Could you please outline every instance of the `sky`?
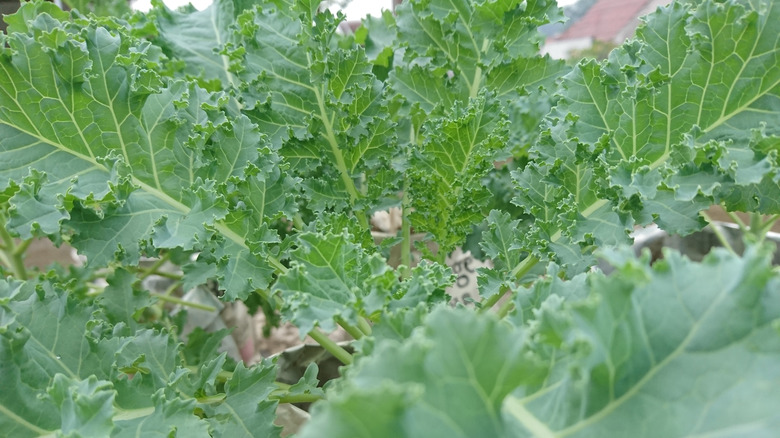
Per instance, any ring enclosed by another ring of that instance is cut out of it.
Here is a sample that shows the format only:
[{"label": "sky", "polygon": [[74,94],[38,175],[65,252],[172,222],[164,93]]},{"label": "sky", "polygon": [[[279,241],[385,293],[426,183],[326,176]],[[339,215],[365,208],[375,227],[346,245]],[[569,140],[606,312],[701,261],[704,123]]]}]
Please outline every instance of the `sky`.
[{"label": "sky", "polygon": [[[379,15],[382,9],[389,9],[393,0],[352,0],[344,10],[349,20],[359,20],[368,15]],[[191,3],[199,10],[207,8],[212,2],[212,0],[164,0],[165,4],[172,9]],[[147,10],[151,8],[151,0],[137,0],[133,3],[135,8],[141,10]],[[559,6],[565,6],[576,2],[578,0],[558,0]]]}]

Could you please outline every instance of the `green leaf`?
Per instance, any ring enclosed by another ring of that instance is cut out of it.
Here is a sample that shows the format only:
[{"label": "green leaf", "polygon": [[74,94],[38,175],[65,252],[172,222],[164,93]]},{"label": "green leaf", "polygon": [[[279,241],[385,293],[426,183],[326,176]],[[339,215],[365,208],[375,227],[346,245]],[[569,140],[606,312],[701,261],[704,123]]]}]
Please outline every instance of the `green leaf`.
[{"label": "green leaf", "polygon": [[218,404],[203,406],[204,411],[210,416],[209,421],[213,429],[213,437],[279,437],[280,427],[273,425],[277,403],[273,401],[268,401],[268,397],[275,388],[274,381],[276,374],[276,368],[269,366],[257,366],[247,370],[241,361],[237,366],[232,376],[225,384],[225,400]]},{"label": "green leaf", "polygon": [[414,1],[402,4],[396,9],[398,37],[396,52],[404,58],[394,60],[395,67],[388,80],[392,88],[404,104],[397,117],[402,124],[411,123],[408,141],[410,173],[409,185],[414,213],[411,218],[414,227],[432,233],[445,254],[462,242],[471,230],[484,216],[491,195],[483,183],[484,177],[495,170],[493,163],[524,152],[525,146],[538,136],[536,124],[552,103],[551,96],[544,89],[552,86],[567,69],[563,62],[537,56],[540,39],[536,27],[558,16],[553,2],[540,1],[526,2],[503,0],[494,2],[464,2]]},{"label": "green leaf", "polygon": [[160,1],[153,12],[157,33],[155,43],[162,47],[169,57],[183,62],[185,73],[194,76],[200,76],[207,80],[217,79],[224,87],[238,88],[238,81],[230,70],[230,57],[222,52],[227,44],[232,41],[233,33],[231,28],[236,18],[243,10],[240,2],[231,0],[220,0],[213,3],[203,10],[170,10]]},{"label": "green leaf", "polygon": [[[558,320],[557,326],[548,324],[547,332],[563,343],[562,350],[571,352],[541,388],[519,387],[505,402],[503,414],[518,430],[517,436],[546,433],[550,436],[600,436],[622,430],[632,430],[636,436],[699,436],[703,434],[728,434],[735,430],[757,436],[768,433],[777,421],[772,407],[780,402],[773,394],[762,390],[767,382],[780,378],[771,364],[777,361],[780,350],[775,324],[780,310],[776,276],[772,274],[766,253],[753,248],[741,259],[722,251],[711,254],[700,264],[695,264],[670,251],[665,252],[666,259],[649,268],[646,261],[638,262],[625,257],[611,258],[621,264],[617,276],[591,278],[591,298],[540,311]],[[751,392],[754,397],[742,398]]]},{"label": "green leaf", "polygon": [[404,430],[399,426],[397,419],[402,413],[410,398],[403,389],[396,388],[390,385],[386,385],[375,389],[357,394],[353,393],[336,395],[326,404],[317,404],[312,408],[314,416],[308,423],[299,436],[303,438],[314,438],[322,436],[325,432],[330,436],[347,436],[359,438],[380,437],[397,437],[404,436]]},{"label": "green leaf", "polygon": [[[777,411],[780,399],[771,389],[779,380],[780,338],[776,333],[780,314],[780,279],[772,268],[768,248],[750,247],[743,258],[718,250],[697,264],[669,250],[664,259],[649,267],[649,257],[637,260],[629,249],[604,255],[618,270],[610,276],[582,274],[571,281],[561,281],[555,268],[549,277],[518,297],[516,303],[523,311],[511,317],[513,325],[467,309],[438,308],[409,338],[390,337],[380,340],[367,356],[358,359],[326,401],[314,406],[313,418],[301,436],[338,433],[342,436],[429,436],[597,437],[628,433],[642,437],[683,437],[745,433],[751,436],[771,436],[778,423]],[[376,403],[385,409],[377,419],[383,430],[375,430],[372,416],[361,415],[365,406]]]},{"label": "green leaf", "polygon": [[[307,192],[313,202],[323,202],[324,196],[331,199],[323,205],[341,210],[350,205],[361,210],[364,195],[363,184],[371,187],[371,174],[386,164],[393,153],[386,146],[392,144],[394,135],[387,108],[382,101],[382,85],[373,75],[371,66],[361,48],[341,48],[336,46],[334,34],[339,21],[327,12],[311,17],[304,4],[280,2],[240,15],[238,22],[242,53],[236,53],[236,71],[243,82],[242,91],[246,114],[269,136],[274,147],[308,180],[320,182],[307,186]],[[368,177],[358,185],[356,178],[362,171]]]},{"label": "green leaf", "polygon": [[140,290],[135,287],[137,279],[133,273],[123,269],[119,269],[114,272],[113,276],[107,279],[108,285],[100,296],[98,303],[102,307],[107,319],[114,324],[125,323],[136,329],[136,322],[141,311],[151,305],[151,301],[148,292]]},{"label": "green leaf", "polygon": [[194,400],[184,400],[177,398],[167,398],[161,389],[153,395],[151,399],[153,407],[143,409],[129,410],[120,413],[116,423],[116,431],[111,435],[121,438],[128,438],[137,436],[167,438],[173,436],[180,437],[207,438],[211,437],[208,423],[204,420],[193,416],[193,409],[195,405]]},{"label": "green leaf", "polygon": [[519,228],[520,220],[512,220],[509,214],[496,210],[492,210],[486,219],[487,228],[482,234],[482,239],[480,246],[486,258],[491,259],[494,268],[481,270],[478,279],[480,294],[483,298],[488,298],[501,292],[502,287],[513,287],[516,278],[511,278],[511,272],[523,259],[523,251],[514,244],[520,239],[521,228]]},{"label": "green leaf", "polygon": [[94,375],[80,381],[57,374],[50,389],[49,394],[60,409],[62,418],[62,435],[67,436],[77,437],[84,436],[108,436],[114,427],[112,421],[114,392],[110,382],[97,380]]},{"label": "green leaf", "polygon": [[132,383],[141,386],[151,387],[155,390],[165,387],[171,374],[181,362],[179,355],[179,346],[168,334],[151,330],[142,330],[137,332],[123,344],[122,348],[116,352],[116,365],[119,371],[133,376]]},{"label": "green leaf", "polygon": [[[511,327],[489,317],[482,317],[464,308],[453,310],[440,306],[427,319],[423,329],[402,345],[393,339],[380,342],[371,355],[358,361],[334,396],[333,402],[328,401],[313,412],[312,420],[303,431],[302,436],[351,436],[460,437],[485,436],[505,436],[507,432],[500,416],[502,399],[525,379],[530,379],[527,366],[522,360],[522,336]],[[383,430],[375,430],[374,415],[356,415],[375,402],[384,408],[378,420]]]},{"label": "green leaf", "polygon": [[318,378],[319,368],[316,362],[311,362],[306,368],[303,376],[295,384],[291,385],[285,396],[292,397],[303,395],[313,395],[325,397],[325,393],[322,388],[318,386],[319,382]]},{"label": "green leaf", "polygon": [[411,214],[412,222],[422,230],[431,232],[446,252],[462,240],[462,236],[482,217],[482,210],[490,194],[481,182],[481,178],[492,166],[497,150],[501,149],[506,139],[506,120],[502,116],[499,103],[487,96],[481,96],[466,107],[454,105],[451,119],[435,119],[423,125],[422,129],[425,140],[409,161],[414,170],[409,172],[412,178],[410,194],[414,210]]},{"label": "green leaf", "polygon": [[291,252],[292,266],[289,271],[279,277],[274,286],[274,291],[279,291],[285,303],[282,314],[300,329],[302,337],[317,326],[328,332],[335,330],[337,319],[342,319],[353,325],[357,324],[357,319],[364,307],[363,298],[369,293],[364,288],[366,284],[379,278],[392,278],[392,272],[382,258],[376,254],[368,254],[359,246],[351,242],[350,235],[345,232],[341,234],[323,234],[306,232],[298,234],[296,240],[298,247]]},{"label": "green leaf", "polygon": [[391,11],[383,10],[381,17],[377,17],[370,15],[365,17],[362,22],[360,27],[355,32],[355,38],[357,43],[365,47],[367,58],[377,66],[390,67],[393,56],[393,44],[396,36],[394,15]]},{"label": "green leaf", "polygon": [[[228,97],[182,81],[164,81],[154,69],[160,56],[159,49],[129,36],[124,29],[82,21],[71,23],[43,15],[26,21],[26,34],[16,33],[7,37],[9,48],[0,57],[0,95],[6,104],[0,116],[0,190],[23,181],[21,189],[11,200],[11,223],[15,232],[27,237],[36,229],[55,235],[59,226],[72,235],[71,242],[93,266],[107,265],[117,259],[128,264],[136,264],[146,243],[157,247],[207,251],[217,255],[209,259],[218,265],[215,277],[224,277],[231,288],[228,299],[247,295],[253,288],[267,286],[272,272],[259,261],[265,257],[250,250],[248,241],[257,240],[256,231],[230,216],[231,224],[225,222],[230,209],[248,210],[244,193],[227,193],[230,179],[245,178],[247,172],[259,180],[283,181],[281,188],[293,181],[275,171],[268,178],[256,170],[261,166],[260,150],[271,156],[263,138],[245,116],[233,116]],[[263,209],[252,211],[255,224],[266,221]],[[228,262],[225,253],[237,255]]]},{"label": "green leaf", "polygon": [[[777,174],[777,160],[759,148],[775,137],[780,116],[776,104],[780,91],[780,69],[776,68],[780,50],[772,25],[780,15],[780,10],[774,2],[675,2],[649,15],[637,31],[637,38],[612,52],[608,60],[599,64],[592,61],[582,62],[564,79],[558,107],[547,119],[543,140],[530,151],[537,162],[515,175],[521,192],[514,201],[537,217],[536,228],[521,245],[544,252],[551,248],[560,256],[569,252],[568,261],[587,257],[593,246],[612,245],[634,226],[627,213],[643,224],[653,220],[671,233],[689,233],[704,225],[697,213],[714,202],[729,198],[729,209],[745,205],[745,200],[772,186]],[[547,212],[541,218],[536,214],[542,207],[534,189],[534,172],[555,185],[558,192],[544,198],[545,208],[554,208],[554,213]],[[771,213],[774,203],[763,203],[762,210]]]},{"label": "green leaf", "polygon": [[[274,388],[275,368],[267,363],[247,369],[240,364],[219,394],[216,381],[226,363],[224,354],[217,357],[218,335],[216,343],[208,342],[195,353],[191,347],[180,356],[180,347],[175,338],[166,332],[146,329],[134,330],[120,320],[121,312],[115,307],[123,299],[115,295],[132,293],[128,271],[118,270],[100,303],[110,316],[104,315],[100,308],[75,298],[51,278],[25,283],[0,281],[0,373],[0,425],[15,436],[26,437],[60,434],[64,436],[191,436],[195,437],[234,436],[247,429],[251,431],[242,436],[278,436],[277,427],[273,425],[276,403],[267,399]],[[184,367],[184,357],[191,360],[196,372]],[[125,316],[132,318],[133,308],[125,310]],[[200,418],[204,411],[208,418]]]}]

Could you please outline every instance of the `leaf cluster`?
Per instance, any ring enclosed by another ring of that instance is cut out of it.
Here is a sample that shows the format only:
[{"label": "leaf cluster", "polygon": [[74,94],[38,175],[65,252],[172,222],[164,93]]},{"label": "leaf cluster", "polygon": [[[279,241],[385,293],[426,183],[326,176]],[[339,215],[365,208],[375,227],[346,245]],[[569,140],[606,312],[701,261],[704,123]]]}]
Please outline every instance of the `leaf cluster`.
[{"label": "leaf cluster", "polygon": [[[552,0],[410,0],[378,18],[368,18],[354,34],[343,31],[344,17],[307,0],[218,0],[206,10],[170,10],[158,1],[150,12],[105,17],[95,2],[79,2],[84,11],[64,12],[49,2],[24,2],[0,40],[0,263],[0,429],[11,436],[277,436],[276,409],[280,403],[316,401],[301,436],[497,436],[501,437],[773,435],[780,425],[778,396],[780,281],[770,262],[772,249],[755,242],[741,256],[719,249],[698,264],[670,250],[656,263],[625,248],[635,227],[654,223],[670,234],[686,235],[706,225],[699,213],[713,204],[757,214],[780,215],[777,147],[780,123],[780,4],[771,0],[675,1],[644,18],[634,38],[611,52],[605,61],[583,60],[574,66],[540,55],[540,26],[563,18]],[[313,367],[293,386],[277,382],[273,359],[248,367],[216,352],[224,332],[179,338],[182,320],[158,313],[157,298],[138,284],[138,263],[148,256],[178,263],[186,290],[216,280],[223,300],[252,302],[311,336],[345,364],[342,377],[321,390]],[[455,278],[444,262],[453,248],[476,243],[493,268],[479,270],[480,302],[473,307],[448,308],[446,293]],[[72,245],[87,262],[84,268],[35,273],[23,266],[25,246],[36,237]],[[397,236],[378,243],[369,222],[373,212],[401,206],[403,222]],[[339,325],[355,338],[352,354],[326,337]],[[615,269],[610,276],[593,267],[598,258]],[[752,224],[754,241],[771,222]],[[95,279],[106,279],[106,288],[95,290]]]}]

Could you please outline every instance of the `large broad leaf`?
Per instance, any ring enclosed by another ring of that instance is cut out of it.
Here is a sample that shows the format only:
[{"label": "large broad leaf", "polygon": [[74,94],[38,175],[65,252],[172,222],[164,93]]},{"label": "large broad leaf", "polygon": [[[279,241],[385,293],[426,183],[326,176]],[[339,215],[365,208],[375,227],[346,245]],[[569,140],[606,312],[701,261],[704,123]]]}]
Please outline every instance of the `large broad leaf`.
[{"label": "large broad leaf", "polygon": [[[226,298],[245,296],[254,288],[267,286],[272,271],[263,260],[263,251],[255,244],[256,253],[249,249],[252,242],[273,240],[264,224],[282,214],[293,215],[291,203],[277,201],[290,195],[292,180],[279,172],[278,157],[265,146],[264,139],[247,118],[222,108],[229,102],[225,96],[208,92],[192,83],[166,80],[149,68],[161,56],[158,48],[127,36],[123,30],[82,22],[58,21],[46,12],[26,22],[26,33],[12,33],[0,58],[0,95],[4,103],[0,111],[0,189],[12,193],[10,227],[24,238],[38,231],[53,235],[62,229],[73,232],[72,243],[95,265],[104,265],[118,258],[129,265],[138,262],[143,245],[151,242],[155,247],[203,251],[214,267],[212,274],[230,286]],[[25,4],[16,20],[31,14],[38,4]]]},{"label": "large broad leaf", "polygon": [[[368,356],[358,360],[326,402],[314,406],[312,420],[301,436],[442,437],[587,437],[628,436],[668,438],[704,436],[774,436],[780,423],[780,397],[773,388],[780,382],[780,338],[776,329],[780,316],[780,279],[772,270],[767,251],[750,248],[743,259],[719,250],[697,264],[671,252],[650,268],[648,259],[637,260],[627,252],[608,255],[617,270],[612,276],[594,275],[567,282],[555,277],[519,294],[516,303],[523,313],[511,316],[514,326],[466,309],[437,309],[410,338],[383,338]],[[382,406],[381,416],[365,415],[365,405]]]},{"label": "large broad leaf", "polygon": [[[523,342],[513,328],[492,318],[478,318],[475,313],[464,308],[453,310],[440,308],[428,317],[423,329],[403,344],[390,339],[377,345],[370,356],[359,361],[347,375],[348,379],[330,402],[314,406],[312,419],[302,433],[303,437],[326,436],[397,437],[444,437],[505,436],[506,431],[500,416],[501,403],[505,396],[523,381],[534,380],[522,359]],[[382,406],[381,416],[359,415],[367,405]]]},{"label": "large broad leaf", "polygon": [[514,201],[537,217],[536,229],[525,242],[529,249],[555,252],[559,260],[577,272],[593,262],[588,255],[592,247],[624,241],[635,221],[646,223],[654,221],[670,232],[689,233],[703,225],[697,213],[714,202],[725,201],[727,208],[757,209],[766,213],[776,213],[776,203],[766,201],[776,190],[778,178],[776,152],[780,95],[780,46],[776,37],[780,6],[774,1],[675,2],[649,15],[637,31],[637,38],[612,52],[607,62],[584,61],[565,77],[557,110],[548,117],[545,138],[531,151],[537,161],[515,176],[520,192]]}]

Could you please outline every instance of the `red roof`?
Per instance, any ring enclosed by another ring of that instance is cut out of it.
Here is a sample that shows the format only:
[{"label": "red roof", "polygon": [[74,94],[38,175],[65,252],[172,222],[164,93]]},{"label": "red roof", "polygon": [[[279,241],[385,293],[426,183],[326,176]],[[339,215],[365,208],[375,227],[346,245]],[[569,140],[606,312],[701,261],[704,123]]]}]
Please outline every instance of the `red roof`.
[{"label": "red roof", "polygon": [[590,37],[603,41],[612,41],[619,35],[622,30],[638,17],[643,8],[648,4],[650,0],[598,0],[586,13],[580,20],[574,23],[565,31],[553,39],[562,40]]}]

